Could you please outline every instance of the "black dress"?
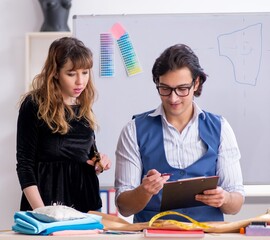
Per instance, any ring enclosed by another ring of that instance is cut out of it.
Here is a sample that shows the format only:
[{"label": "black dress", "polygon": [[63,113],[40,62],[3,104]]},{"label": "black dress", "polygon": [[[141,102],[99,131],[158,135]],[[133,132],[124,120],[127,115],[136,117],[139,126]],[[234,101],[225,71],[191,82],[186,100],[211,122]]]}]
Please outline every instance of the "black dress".
[{"label": "black dress", "polygon": [[[51,205],[55,203],[72,207],[80,211],[85,212],[92,210],[98,210],[102,205],[99,193],[99,181],[94,168],[85,162],[93,156],[92,146],[93,142],[94,132],[87,124],[86,120],[74,120],[70,121],[71,129],[67,134],[52,133],[45,122],[37,118],[37,106],[29,96],[24,101],[19,111],[17,127],[17,172],[20,183],[22,189],[33,185],[37,185],[45,205]],[[20,209],[23,211],[32,210],[26,198],[23,193]],[[79,110],[79,106],[73,106],[76,115]]]}]

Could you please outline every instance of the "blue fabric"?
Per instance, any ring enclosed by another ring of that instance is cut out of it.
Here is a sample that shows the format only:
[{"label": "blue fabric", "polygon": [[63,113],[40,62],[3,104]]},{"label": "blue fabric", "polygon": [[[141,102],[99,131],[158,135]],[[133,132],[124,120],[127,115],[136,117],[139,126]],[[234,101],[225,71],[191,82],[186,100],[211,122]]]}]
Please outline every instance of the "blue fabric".
[{"label": "blue fabric", "polygon": [[103,226],[101,222],[102,217],[97,215],[91,214],[86,214],[86,217],[81,219],[62,221],[51,222],[49,223],[43,222],[37,219],[29,212],[24,211],[20,211],[15,213],[14,218],[15,223],[12,227],[13,231],[25,234],[40,235],[48,235],[54,232],[65,230],[86,230],[99,229],[103,229]]},{"label": "blue fabric", "polygon": [[[191,165],[184,169],[182,169],[171,167],[167,161],[164,148],[163,134],[162,127],[161,116],[152,117],[148,116],[151,111],[140,115],[135,116],[137,139],[143,165],[142,179],[150,169],[156,168],[160,172],[173,173],[169,180],[170,181],[187,178],[203,176],[209,176],[216,175],[216,164],[220,139],[221,126],[220,117],[211,113],[205,112],[205,118],[203,114],[199,114],[199,135],[200,137],[207,147],[207,150],[204,156],[203,156]],[[191,208],[177,209],[173,210],[187,215],[198,221],[224,221],[223,215],[219,208],[215,208],[208,206],[199,206]],[[156,214],[160,212],[160,206],[162,194],[162,190],[156,195],[154,195],[144,209],[140,212],[134,215],[134,222],[144,222],[148,221]],[[187,219],[177,216],[174,217],[170,216],[167,218],[182,221],[188,221]]]}]

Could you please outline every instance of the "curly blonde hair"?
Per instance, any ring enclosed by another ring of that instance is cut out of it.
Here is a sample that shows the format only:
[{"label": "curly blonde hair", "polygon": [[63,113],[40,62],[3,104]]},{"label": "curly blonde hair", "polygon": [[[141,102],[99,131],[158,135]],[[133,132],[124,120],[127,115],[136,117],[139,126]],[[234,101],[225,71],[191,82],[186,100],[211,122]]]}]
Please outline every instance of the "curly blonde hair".
[{"label": "curly blonde hair", "polygon": [[[80,119],[84,118],[92,129],[96,129],[97,125],[92,109],[93,104],[95,100],[96,94],[92,79],[93,79],[91,70],[93,66],[93,56],[91,50],[84,45],[82,41],[72,37],[64,37],[54,41],[50,46],[47,58],[40,74],[36,75],[33,80],[32,85],[33,90],[26,94],[26,96],[31,95],[33,100],[38,106],[38,118],[44,120],[52,131],[54,133],[66,134],[70,128],[69,121],[73,119]],[[55,77],[60,70],[66,64],[69,59],[73,65],[73,70],[80,69],[90,69],[89,80],[84,90],[77,99],[80,105],[79,113],[76,117],[74,112],[70,106],[65,104],[62,95],[59,80]]]}]

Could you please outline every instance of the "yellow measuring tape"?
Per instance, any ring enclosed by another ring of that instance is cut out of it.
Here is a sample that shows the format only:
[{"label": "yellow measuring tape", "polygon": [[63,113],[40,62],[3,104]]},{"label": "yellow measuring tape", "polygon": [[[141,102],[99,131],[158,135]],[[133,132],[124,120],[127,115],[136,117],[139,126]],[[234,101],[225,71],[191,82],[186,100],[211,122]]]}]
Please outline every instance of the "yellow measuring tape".
[{"label": "yellow measuring tape", "polygon": [[177,226],[185,230],[190,230],[195,228],[206,229],[211,228],[211,226],[204,223],[201,223],[193,219],[186,215],[173,211],[166,211],[155,215],[156,216],[153,216],[149,222],[149,227],[151,227],[156,220],[164,216],[169,215],[177,215],[185,218],[189,220],[192,224],[181,222],[174,220],[164,220],[163,223],[155,223],[155,226],[159,227],[165,225],[163,224],[169,223]]}]

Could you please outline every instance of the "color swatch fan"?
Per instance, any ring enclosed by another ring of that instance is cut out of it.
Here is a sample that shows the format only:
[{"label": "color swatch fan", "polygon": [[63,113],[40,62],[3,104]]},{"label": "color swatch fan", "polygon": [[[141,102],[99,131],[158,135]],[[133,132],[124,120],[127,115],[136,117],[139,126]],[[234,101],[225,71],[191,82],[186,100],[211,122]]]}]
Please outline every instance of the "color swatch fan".
[{"label": "color swatch fan", "polygon": [[121,24],[117,23],[111,28],[111,32],[113,36],[117,41],[120,51],[128,76],[131,76],[142,72],[142,69],[138,60],[138,58],[133,46],[129,35],[125,30]]},{"label": "color swatch fan", "polygon": [[100,35],[100,77],[114,77],[115,70],[114,57],[114,40],[111,34],[109,33],[103,33],[101,34]]}]

